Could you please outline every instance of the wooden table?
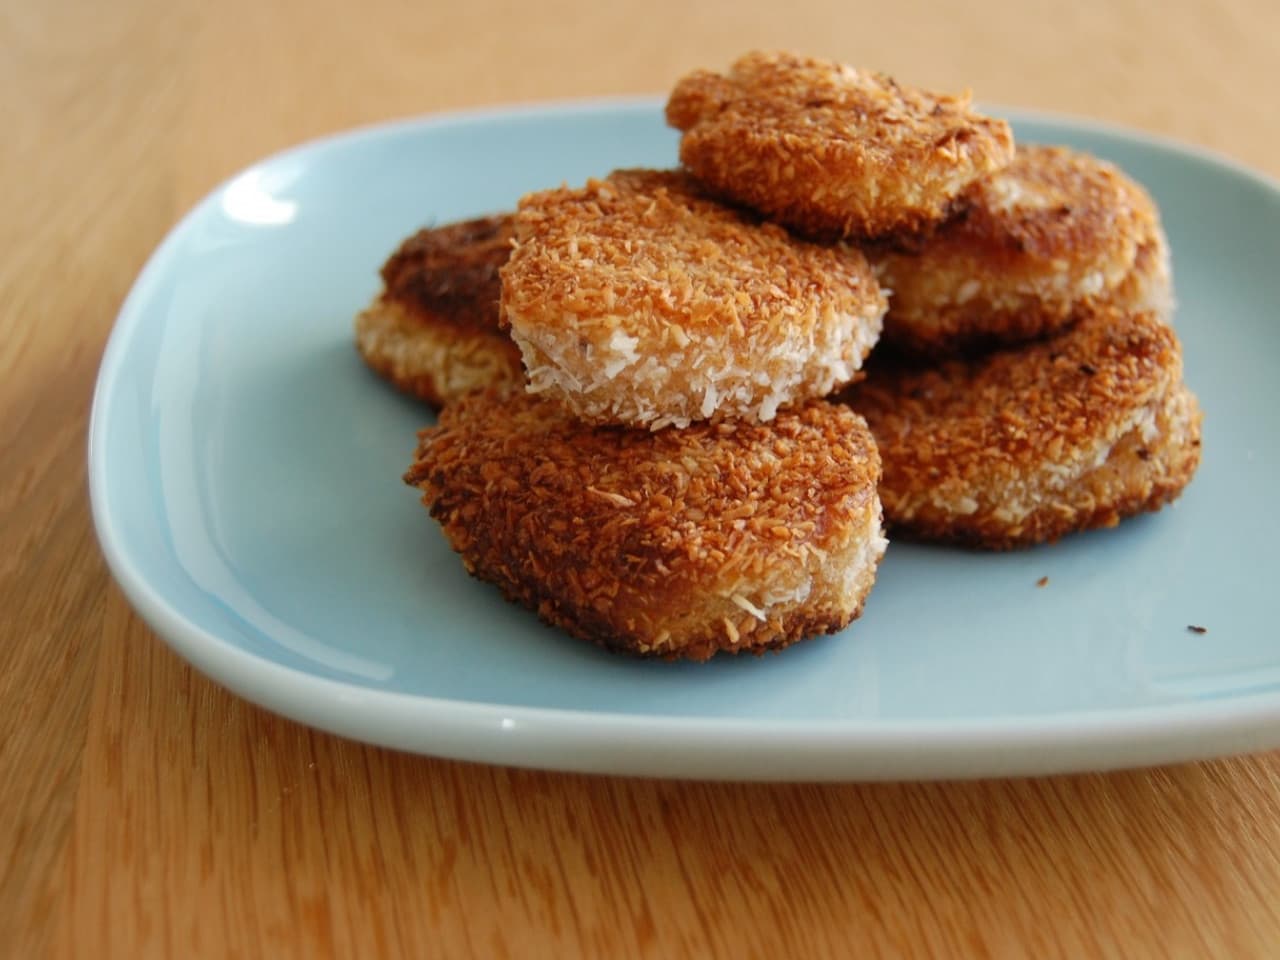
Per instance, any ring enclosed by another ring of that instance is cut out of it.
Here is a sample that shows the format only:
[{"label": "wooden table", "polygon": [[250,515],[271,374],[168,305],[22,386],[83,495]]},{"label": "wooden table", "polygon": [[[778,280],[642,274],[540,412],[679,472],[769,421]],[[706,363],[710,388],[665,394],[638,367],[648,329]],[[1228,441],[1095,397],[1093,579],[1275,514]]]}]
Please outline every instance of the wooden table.
[{"label": "wooden table", "polygon": [[243,703],[194,673],[140,624],[109,579],[90,528],[84,461],[86,422],[97,364],[116,310],[145,257],[180,214],[223,177],[273,149],[356,124],[470,104],[662,90],[693,65],[722,65],[751,46],[791,48],[882,68],[921,85],[973,88],[983,100],[1096,116],[1202,144],[1280,176],[1280,4],[1098,0],[1041,8],[1020,0],[784,3],[650,1],[627,11],[601,3],[494,3],[123,0],[107,4],[8,1],[0,10],[0,101],[5,129],[0,262],[0,954],[106,956],[618,956],[941,955],[1276,956],[1280,950],[1280,754],[1138,772],[1009,782],[904,785],[764,786],[633,781],[497,769],[396,754],[313,732]]}]

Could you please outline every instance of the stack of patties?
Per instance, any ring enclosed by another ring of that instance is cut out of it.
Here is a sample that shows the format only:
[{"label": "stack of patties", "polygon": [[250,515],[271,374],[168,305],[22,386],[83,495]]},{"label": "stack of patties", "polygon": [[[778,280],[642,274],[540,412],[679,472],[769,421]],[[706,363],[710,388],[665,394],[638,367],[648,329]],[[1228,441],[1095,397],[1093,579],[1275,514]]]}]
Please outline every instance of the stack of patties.
[{"label": "stack of patties", "polygon": [[[860,614],[884,550],[880,488],[888,520],[916,535],[1003,545],[1062,533],[1037,521],[1034,536],[974,537],[962,523],[923,521],[912,483],[971,516],[1023,504],[1026,449],[1042,452],[1056,501],[1036,509],[1081,514],[1079,504],[1133,472],[1110,462],[1128,447],[1152,477],[1192,442],[1199,416],[1180,381],[1176,341],[1161,318],[1168,295],[1167,253],[1149,199],[1111,169],[1051,151],[1015,151],[1008,126],[973,112],[968,99],[914,91],[878,74],[788,54],[749,54],[723,75],[699,70],[679,82],[667,106],[668,121],[682,131],[681,170],[621,170],[582,186],[529,194],[515,214],[422,231],[387,262],[384,291],[358,321],[358,346],[375,371],[443,409],[437,426],[424,430],[406,481],[415,486],[469,571],[575,636],[632,653],[704,660],[719,651],[762,651],[844,627]],[[1068,240],[1046,242],[1039,217],[1013,240],[968,240],[965,231],[988,237],[983,211],[1036,206],[1038,170],[1059,161],[1080,167],[1076,194],[1053,202]],[[853,386],[881,332],[892,289],[889,320],[896,351],[932,357],[928,370],[880,363],[869,381]],[[1079,251],[1086,199],[1114,214],[1094,227],[1105,250],[1062,259],[1063,245]],[[1066,329],[1053,340],[962,361],[937,358]],[[1078,476],[1087,460],[1088,487],[1064,498],[1057,476]],[[1128,239],[1113,236],[1121,206],[1134,222]],[[1106,451],[1068,438],[1103,430]],[[946,392],[968,397],[969,414],[944,406]],[[966,431],[973,421],[988,424],[980,449]],[[891,456],[882,478],[876,431]],[[1005,381],[1017,401],[992,396]],[[969,487],[948,486],[951,476],[967,475]]]},{"label": "stack of patties", "polygon": [[846,67],[788,55],[751,54],[724,75],[700,72],[680,82],[667,107],[668,119],[683,131],[682,161],[722,195],[764,211],[800,233],[864,242],[890,303],[882,349],[870,365],[867,378],[841,396],[868,419],[885,469],[880,490],[887,524],[893,534],[993,548],[1035,544],[1163,506],[1183,490],[1199,463],[1201,413],[1182,380],[1181,347],[1169,322],[1172,300],[1168,249],[1155,205],[1145,191],[1111,164],[1064,148],[1025,146],[1014,152],[1007,128],[995,121],[956,122],[969,114],[967,100],[939,100],[930,110],[923,95]]},{"label": "stack of patties", "polygon": [[718,651],[762,651],[844,627],[860,613],[885,547],[876,488],[881,467],[866,423],[845,406],[820,399],[851,381],[879,335],[886,302],[860,250],[795,240],[783,229],[711,199],[688,174],[678,171],[628,170],[574,189],[549,190],[524,197],[515,218],[515,246],[501,273],[501,317],[525,359],[527,391],[477,393],[445,406],[437,426],[425,431],[408,475],[470,571],[567,632],[611,648],[652,655],[706,659]]},{"label": "stack of patties", "polygon": [[1199,464],[1201,411],[1182,379],[1181,346],[1169,322],[1173,304],[1168,249],[1155,204],[1146,192],[1110,163],[1064,148],[1020,146],[1013,164],[968,190],[957,213],[931,235],[888,245],[872,255],[881,281],[892,293],[883,349],[866,378],[843,397],[869,421],[885,462],[881,496],[894,535],[1001,549],[1050,541],[1075,531],[1117,524],[1121,518],[1158,509],[1178,496]]}]

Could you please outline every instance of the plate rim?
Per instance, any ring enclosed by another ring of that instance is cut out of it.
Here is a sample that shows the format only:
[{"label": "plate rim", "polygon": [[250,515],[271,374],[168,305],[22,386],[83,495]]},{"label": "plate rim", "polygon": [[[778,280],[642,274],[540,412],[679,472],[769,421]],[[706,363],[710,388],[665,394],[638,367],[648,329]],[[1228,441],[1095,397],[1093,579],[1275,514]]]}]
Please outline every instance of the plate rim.
[{"label": "plate rim", "polygon": [[[391,691],[324,677],[259,656],[192,622],[134,567],[112,513],[108,490],[110,461],[107,425],[128,350],[152,288],[166,271],[183,236],[239,177],[301,155],[310,155],[358,141],[450,126],[521,118],[654,110],[664,98],[626,96],[552,100],[446,111],[367,124],[308,140],[268,155],[223,179],[170,227],[137,276],[112,325],[96,379],[88,427],[88,486],[94,529],[109,570],[132,607],[172,650],[226,690],[283,716],[348,738],[438,756],[571,771],[728,779],[906,779],[1100,770],[1210,757],[1280,745],[1280,692],[1061,713],[922,719],[839,718],[815,720],[635,713],[515,705]],[[984,105],[983,109],[1016,122],[1041,123],[1080,133],[1097,133],[1180,154],[1249,181],[1280,198],[1280,181],[1211,149],[1158,134],[1068,114]],[[791,757],[778,778],[762,766]],[[698,770],[688,762],[715,759],[712,769]],[[1100,763],[1086,759],[1100,749],[1111,759]],[[802,775],[788,773],[798,760]]]}]

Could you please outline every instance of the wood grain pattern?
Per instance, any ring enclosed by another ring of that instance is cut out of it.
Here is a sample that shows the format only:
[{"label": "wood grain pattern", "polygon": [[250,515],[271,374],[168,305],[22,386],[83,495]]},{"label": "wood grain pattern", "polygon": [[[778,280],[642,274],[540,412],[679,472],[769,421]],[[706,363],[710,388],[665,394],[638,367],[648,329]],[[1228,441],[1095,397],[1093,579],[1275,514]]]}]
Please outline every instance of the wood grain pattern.
[{"label": "wood grain pattern", "polygon": [[1006,0],[964,6],[917,0],[893,4],[714,2],[463,4],[134,0],[106,3],[0,3],[0,180],[6,187],[0,227],[0,913],[0,954],[16,956],[349,956],[353,955],[770,957],[788,955],[1268,956],[1280,945],[1280,755],[1105,776],[929,785],[765,786],[668,783],[510,771],[406,756],[315,733],[249,706],[194,674],[143,626],[110,583],[92,535],[84,482],[85,431],[93,378],[115,311],[148,253],[187,207],[242,164],[305,138],[384,118],[493,102],[660,91],[690,66],[723,64],[750,46],[788,47],[876,66],[929,86],[972,86],[982,100],[1091,115],[1197,142],[1280,176],[1280,111],[1273,109],[1280,16],[1274,1],[1093,0],[1050,8]]}]

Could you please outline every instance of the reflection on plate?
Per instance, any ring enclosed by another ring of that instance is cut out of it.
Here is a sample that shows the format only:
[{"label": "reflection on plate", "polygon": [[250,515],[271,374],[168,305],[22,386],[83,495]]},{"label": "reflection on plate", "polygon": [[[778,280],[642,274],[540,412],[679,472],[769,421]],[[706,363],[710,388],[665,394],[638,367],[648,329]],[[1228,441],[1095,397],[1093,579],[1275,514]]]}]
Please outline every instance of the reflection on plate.
[{"label": "reflection on plate", "polygon": [[843,634],[811,640],[779,655],[682,666],[613,657],[547,628],[468,576],[401,477],[426,412],[367,373],[352,347],[352,316],[375,291],[377,266],[416,227],[512,206],[522,192],[627,166],[672,166],[676,143],[656,101],[558,106],[435,118],[357,132],[289,151],[242,173],[202,202],[158,249],[123,308],[101,368],[90,438],[91,491],[98,532],[111,567],[136,609],[184,658],[237,693],[286,715],[350,737],[421,752],[483,761],[602,772],[757,779],[905,778],[1034,773],[1155,763],[1280,745],[1280,661],[1269,582],[1280,525],[1272,491],[1280,465],[1277,305],[1280,301],[1280,191],[1261,179],[1196,151],[1085,123],[1013,114],[1021,140],[1072,144],[1117,162],[1156,195],[1172,242],[1187,379],[1206,409],[1204,466],[1180,502],[1164,512],[1032,551],[993,556],[893,544],[863,618]]}]

